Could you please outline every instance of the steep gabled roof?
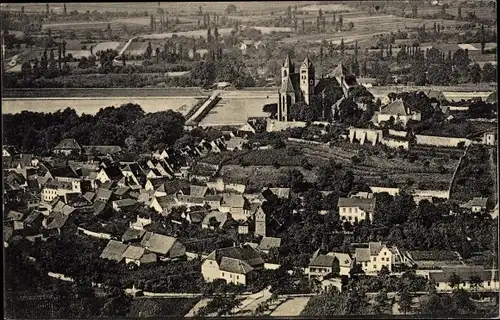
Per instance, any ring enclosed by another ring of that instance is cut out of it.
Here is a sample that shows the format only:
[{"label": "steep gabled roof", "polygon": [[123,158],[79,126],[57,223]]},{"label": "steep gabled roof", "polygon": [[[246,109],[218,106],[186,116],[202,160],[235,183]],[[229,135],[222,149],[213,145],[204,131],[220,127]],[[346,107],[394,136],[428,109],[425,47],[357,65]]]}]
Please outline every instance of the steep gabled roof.
[{"label": "steep gabled roof", "polygon": [[361,198],[339,198],[338,203],[338,207],[358,207],[363,210],[367,212],[373,212],[375,207],[375,198],[367,198],[369,199]]},{"label": "steep gabled roof", "polygon": [[153,252],[161,254],[167,254],[174,245],[177,240],[175,237],[158,234],[151,232],[147,232],[142,239],[141,245],[147,249]]},{"label": "steep gabled roof", "polygon": [[247,262],[241,260],[228,257],[223,257],[220,264],[219,269],[222,271],[239,274],[245,275],[254,270],[253,269]]},{"label": "steep gabled roof", "polygon": [[269,250],[272,248],[279,248],[281,244],[281,238],[269,237],[263,237],[258,247],[259,250]]},{"label": "steep gabled roof", "polygon": [[396,99],[380,111],[380,114],[394,115],[398,115],[402,116],[410,114],[408,113],[409,109],[405,106],[403,99]]},{"label": "steep gabled roof", "polygon": [[293,72],[294,66],[294,65],[291,60],[289,55],[287,54],[283,63],[282,66],[286,68],[291,68]]},{"label": "steep gabled roof", "polygon": [[282,93],[286,93],[295,92],[294,87],[292,81],[289,74],[288,76],[287,74],[287,78],[282,83],[282,85],[280,91]]},{"label": "steep gabled roof", "polygon": [[309,68],[313,67],[313,64],[311,60],[310,60],[308,55],[306,55],[306,57],[303,62],[300,68],[305,68],[309,69]]},{"label": "steep gabled roof", "polygon": [[370,261],[370,249],[368,248],[356,248],[355,251],[356,262],[366,262]]},{"label": "steep gabled roof", "polygon": [[313,258],[309,264],[309,266],[326,267],[332,267],[334,262],[336,258],[334,256],[326,255],[317,255],[314,259]]},{"label": "steep gabled roof", "polygon": [[123,254],[126,250],[128,247],[128,245],[115,240],[110,240],[107,245],[104,249],[100,256],[100,258],[112,260],[119,262],[123,259]]},{"label": "steep gabled roof", "polygon": [[241,195],[237,194],[233,194],[225,193],[227,194],[223,194],[223,197],[221,205],[225,207],[238,208],[243,208],[245,204],[245,198]]},{"label": "steep gabled roof", "polygon": [[81,150],[81,147],[75,139],[65,139],[59,143],[56,147],[53,148],[56,150]]},{"label": "steep gabled roof", "polygon": [[264,261],[258,251],[251,247],[252,246],[244,245],[240,247],[231,247],[221,248],[213,251],[207,258],[209,260],[213,260],[220,264],[223,257],[226,257],[244,261],[248,263],[248,264],[253,267],[264,264]]},{"label": "steep gabled roof", "polygon": [[122,172],[118,166],[114,166],[112,167],[108,167],[103,169],[106,174],[110,180],[117,181],[118,181],[123,177],[123,173]]},{"label": "steep gabled roof", "polygon": [[62,166],[64,167],[60,167],[54,168],[49,171],[53,178],[57,177],[74,178],[79,178],[78,174],[69,166]]},{"label": "steep gabled roof", "polygon": [[123,259],[124,258],[127,258],[133,260],[140,260],[141,258],[144,254],[145,250],[143,247],[137,246],[129,245],[126,249],[122,254]]}]

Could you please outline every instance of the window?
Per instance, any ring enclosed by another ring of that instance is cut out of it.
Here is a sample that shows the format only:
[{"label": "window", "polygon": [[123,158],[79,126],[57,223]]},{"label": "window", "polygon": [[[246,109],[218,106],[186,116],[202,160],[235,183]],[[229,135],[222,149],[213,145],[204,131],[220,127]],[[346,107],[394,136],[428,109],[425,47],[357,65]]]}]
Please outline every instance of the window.
[{"label": "window", "polygon": [[224,276],[224,272],[222,272],[222,276]]},{"label": "window", "polygon": [[373,259],[374,263],[376,261],[376,257],[374,257]]},{"label": "window", "polygon": [[236,279],[239,280],[239,275],[238,276],[237,274]]},{"label": "window", "polygon": [[368,262],[365,262],[365,266],[368,266]]},{"label": "window", "polygon": [[384,256],[388,255],[387,254],[387,252],[384,252]]},{"label": "window", "polygon": [[349,208],[349,213],[352,213],[352,208]]},{"label": "window", "polygon": [[488,281],[487,284],[489,287],[491,285],[491,281]]},{"label": "window", "polygon": [[373,268],[376,269],[377,269],[377,265],[375,264],[373,264]]}]

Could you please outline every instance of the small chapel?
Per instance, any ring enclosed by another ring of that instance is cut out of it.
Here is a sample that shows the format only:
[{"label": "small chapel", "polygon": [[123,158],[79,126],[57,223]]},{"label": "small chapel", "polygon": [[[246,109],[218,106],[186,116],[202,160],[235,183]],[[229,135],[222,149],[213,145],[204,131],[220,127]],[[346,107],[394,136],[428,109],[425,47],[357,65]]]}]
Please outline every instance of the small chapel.
[{"label": "small chapel", "polygon": [[277,115],[277,120],[284,122],[291,121],[290,116],[290,110],[292,105],[298,102],[303,102],[308,105],[315,103],[321,110],[322,120],[334,120],[338,119],[339,107],[339,102],[344,99],[349,97],[349,90],[354,87],[359,86],[356,78],[343,64],[339,64],[334,70],[323,77],[316,79],[315,72],[315,68],[309,57],[307,56],[300,67],[298,74],[295,69],[295,65],[287,54],[281,69],[281,87],[278,93],[279,97]]}]

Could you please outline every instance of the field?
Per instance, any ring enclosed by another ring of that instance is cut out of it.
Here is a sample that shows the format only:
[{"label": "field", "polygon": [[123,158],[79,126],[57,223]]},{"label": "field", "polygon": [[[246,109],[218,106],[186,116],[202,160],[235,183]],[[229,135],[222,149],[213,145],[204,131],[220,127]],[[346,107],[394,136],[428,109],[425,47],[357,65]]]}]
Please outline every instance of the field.
[{"label": "field", "polygon": [[271,313],[270,317],[290,317],[299,316],[311,298],[309,297],[295,297],[297,298],[292,298],[279,306]]},{"label": "field", "polygon": [[128,317],[136,318],[151,317],[182,317],[189,312],[192,307],[197,304],[200,299],[198,298],[142,298],[136,298],[132,301]]},{"label": "field", "polygon": [[300,167],[292,167],[294,166],[276,168],[273,166],[252,166],[244,167],[237,165],[224,165],[220,172],[221,176],[234,183],[243,183],[247,184],[247,189],[257,191],[269,185],[276,186],[282,177],[284,177],[289,169],[295,168],[299,170],[303,173],[306,180],[313,182],[317,179],[314,171],[308,171]]},{"label": "field", "polygon": [[95,114],[102,108],[113,106],[117,107],[123,104],[130,103],[135,103],[140,105],[145,112],[154,112],[170,110],[174,110],[185,114],[199,101],[195,98],[187,97],[171,97],[155,98],[146,97],[138,98],[125,96],[121,98],[82,98],[28,99],[4,99],[2,103],[2,113],[19,113],[23,111],[40,112],[53,112],[70,107],[75,109],[78,114]]},{"label": "field", "polygon": [[258,93],[249,92],[249,95],[245,92],[241,93],[241,97],[234,94],[232,98],[229,91],[227,94],[223,92],[222,99],[199,124],[201,127],[231,125],[242,125],[246,123],[248,117],[263,117],[268,115],[262,111],[264,104],[277,103],[277,95],[274,91],[271,95],[265,95]]}]

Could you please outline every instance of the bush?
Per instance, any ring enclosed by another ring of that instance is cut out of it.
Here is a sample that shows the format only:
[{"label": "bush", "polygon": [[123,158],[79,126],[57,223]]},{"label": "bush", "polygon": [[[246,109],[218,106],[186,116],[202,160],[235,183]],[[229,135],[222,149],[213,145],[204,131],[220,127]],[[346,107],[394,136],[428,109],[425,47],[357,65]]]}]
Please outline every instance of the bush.
[{"label": "bush", "polygon": [[355,155],[351,157],[351,160],[353,164],[360,164],[362,161],[363,160],[359,157]]}]

